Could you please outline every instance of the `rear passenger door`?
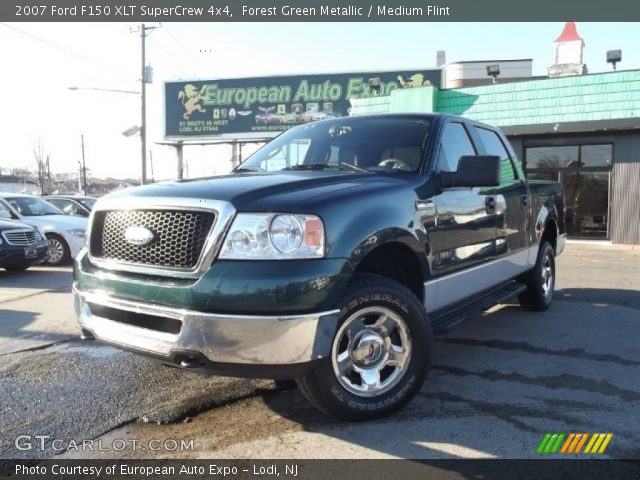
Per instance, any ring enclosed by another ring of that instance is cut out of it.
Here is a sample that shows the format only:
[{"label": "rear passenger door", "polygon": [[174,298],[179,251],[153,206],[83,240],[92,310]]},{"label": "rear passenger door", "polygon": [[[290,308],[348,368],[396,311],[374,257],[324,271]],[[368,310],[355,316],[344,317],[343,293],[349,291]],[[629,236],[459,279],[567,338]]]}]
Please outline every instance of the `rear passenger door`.
[{"label": "rear passenger door", "polygon": [[[495,131],[475,124],[472,129],[477,139],[478,145],[486,155],[495,155],[501,157],[501,174],[500,185],[494,188],[496,207],[496,258],[507,260],[517,270],[518,266],[526,266],[527,235],[530,209],[529,204],[529,192],[525,181],[519,175],[514,163],[516,159],[511,155],[505,139]],[[520,272],[515,271],[510,273],[516,274]]]}]

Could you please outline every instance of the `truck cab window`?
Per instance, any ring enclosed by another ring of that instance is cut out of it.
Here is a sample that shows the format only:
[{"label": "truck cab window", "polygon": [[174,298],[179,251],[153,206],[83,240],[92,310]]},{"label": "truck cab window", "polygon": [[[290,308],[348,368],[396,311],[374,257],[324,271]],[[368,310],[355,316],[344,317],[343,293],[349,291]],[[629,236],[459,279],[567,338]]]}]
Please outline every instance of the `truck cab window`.
[{"label": "truck cab window", "polygon": [[498,135],[493,131],[479,127],[474,127],[479,136],[484,147],[487,155],[495,155],[500,157],[501,161],[501,184],[510,183],[517,179],[517,176],[509,155],[504,145]]},{"label": "truck cab window", "polygon": [[470,155],[475,155],[476,153],[472,143],[464,127],[461,123],[453,122],[446,125],[443,132],[437,162],[437,167],[438,171],[451,172],[456,172],[458,163],[461,156]]}]

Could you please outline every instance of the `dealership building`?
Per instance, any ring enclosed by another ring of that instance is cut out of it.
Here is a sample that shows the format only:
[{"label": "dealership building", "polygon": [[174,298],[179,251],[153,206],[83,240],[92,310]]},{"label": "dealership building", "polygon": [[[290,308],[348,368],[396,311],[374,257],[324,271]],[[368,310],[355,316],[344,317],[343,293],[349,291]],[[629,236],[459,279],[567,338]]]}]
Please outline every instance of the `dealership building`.
[{"label": "dealership building", "polygon": [[[393,90],[390,95],[352,100],[352,114],[392,112],[444,112],[463,116],[499,127],[506,133],[529,178],[559,181],[565,189],[565,216],[569,237],[601,239],[620,244],[640,244],[640,70],[612,71],[608,73],[588,74],[582,59],[583,40],[578,35],[575,25],[570,21],[556,41],[556,57],[548,76],[538,78],[527,75],[527,60],[479,62],[463,62],[442,65],[442,86],[463,85],[459,88],[438,88],[434,86]],[[505,70],[513,74],[506,79],[499,72]],[[491,77],[493,72],[496,82]]]},{"label": "dealership building", "polygon": [[565,190],[565,218],[569,237],[606,240],[619,244],[640,244],[640,70],[615,71],[616,61],[622,60],[620,51],[607,52],[607,58],[614,64],[611,72],[590,74],[583,60],[584,42],[572,21],[567,23],[555,42],[555,56],[545,76],[533,76],[532,59],[475,61],[447,63],[445,51],[437,52],[437,68],[403,71],[300,75],[275,77],[182,81],[165,83],[165,144],[175,146],[178,158],[178,178],[182,178],[184,146],[227,143],[232,145],[231,166],[242,160],[242,144],[260,143],[295,125],[337,116],[392,112],[445,112],[463,116],[501,128],[507,135],[529,178],[559,181]]}]

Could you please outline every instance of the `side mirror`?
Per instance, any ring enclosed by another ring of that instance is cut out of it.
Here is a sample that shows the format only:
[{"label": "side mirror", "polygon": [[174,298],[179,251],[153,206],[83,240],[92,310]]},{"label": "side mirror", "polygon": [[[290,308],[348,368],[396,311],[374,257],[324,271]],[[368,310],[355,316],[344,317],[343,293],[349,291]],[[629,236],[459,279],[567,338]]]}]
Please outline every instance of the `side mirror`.
[{"label": "side mirror", "polygon": [[442,188],[457,187],[480,187],[497,186],[500,184],[501,164],[501,160],[499,156],[471,155],[460,157],[456,172],[440,172],[438,176],[440,181]]},{"label": "side mirror", "polygon": [[4,218],[11,219],[13,218],[10,212],[7,210],[3,208],[0,208],[0,218]]}]

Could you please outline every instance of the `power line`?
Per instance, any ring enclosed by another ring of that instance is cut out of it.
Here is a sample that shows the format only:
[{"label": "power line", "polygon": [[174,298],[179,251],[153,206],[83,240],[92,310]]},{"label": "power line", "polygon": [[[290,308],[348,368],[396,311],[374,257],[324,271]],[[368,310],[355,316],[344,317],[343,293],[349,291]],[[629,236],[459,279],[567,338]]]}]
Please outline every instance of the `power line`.
[{"label": "power line", "polygon": [[189,50],[177,39],[165,25],[164,29],[170,37],[174,40],[176,44],[190,56],[202,70],[205,75],[209,75],[207,67]]},{"label": "power line", "polygon": [[169,51],[164,48],[154,39],[150,37],[149,40],[149,45],[153,51],[161,56],[173,66],[178,69],[178,73],[186,70],[193,74],[193,69],[179,57],[175,56]]},{"label": "power line", "polygon": [[103,69],[108,70],[121,76],[131,79],[130,75],[98,62],[90,58],[72,51],[66,48],[39,37],[13,26],[0,21],[0,25],[19,33],[30,38],[45,44],[51,47],[99,67]]}]

